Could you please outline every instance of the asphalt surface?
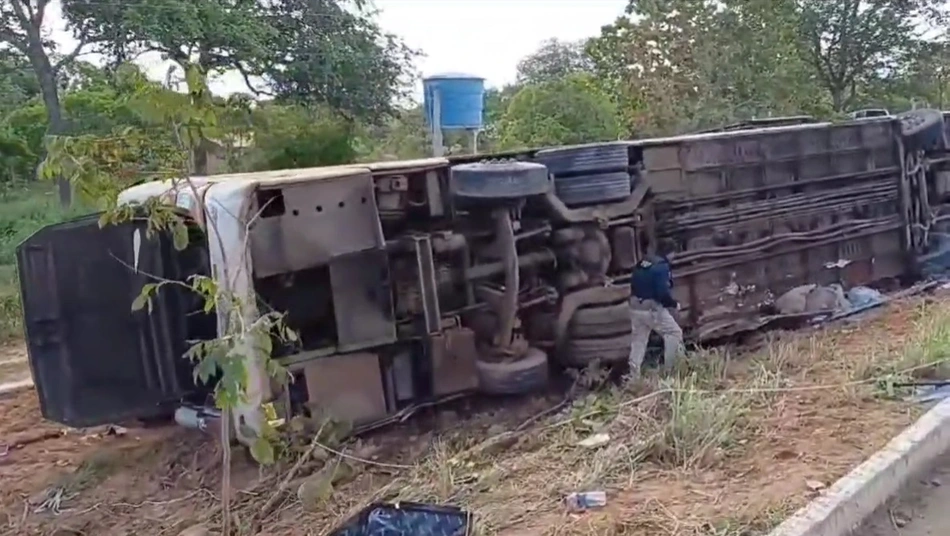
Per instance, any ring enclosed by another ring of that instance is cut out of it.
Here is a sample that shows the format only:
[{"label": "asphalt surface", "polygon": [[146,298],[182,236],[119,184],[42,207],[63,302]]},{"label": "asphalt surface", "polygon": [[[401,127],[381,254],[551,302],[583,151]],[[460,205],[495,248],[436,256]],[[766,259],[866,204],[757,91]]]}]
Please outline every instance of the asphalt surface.
[{"label": "asphalt surface", "polygon": [[950,536],[950,453],[944,455],[936,467],[926,473],[915,478],[899,496],[886,506],[875,512],[862,527],[854,532],[854,536]]}]

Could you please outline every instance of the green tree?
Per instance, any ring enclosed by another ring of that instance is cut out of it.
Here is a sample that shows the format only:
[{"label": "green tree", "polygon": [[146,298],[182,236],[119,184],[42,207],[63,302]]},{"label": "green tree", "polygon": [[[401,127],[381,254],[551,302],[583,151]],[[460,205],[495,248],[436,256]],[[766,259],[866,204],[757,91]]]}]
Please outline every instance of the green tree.
[{"label": "green tree", "polygon": [[78,31],[99,43],[99,50],[114,62],[119,63],[145,52],[158,52],[166,59],[173,61],[185,72],[190,72],[203,80],[209,74],[231,69],[237,70],[248,77],[261,73],[266,58],[273,50],[270,45],[276,37],[276,29],[267,22],[265,11],[259,2],[248,0],[63,0],[64,16]]},{"label": "green tree", "polygon": [[721,116],[720,96],[710,93],[709,76],[711,58],[719,53],[718,42],[709,40],[717,23],[716,9],[704,0],[644,0],[629,2],[625,16],[603,29],[601,37],[589,47],[597,65],[597,71],[606,76],[611,86],[622,92],[625,107],[636,112],[627,115],[629,130],[638,133],[660,134],[693,128],[704,123],[699,117]]},{"label": "green tree", "polygon": [[32,99],[40,96],[40,89],[37,80],[27,59],[24,55],[13,49],[0,49],[0,122],[6,114]]},{"label": "green tree", "polygon": [[[50,0],[0,0],[0,44],[11,48],[24,56],[27,60],[36,78],[47,115],[50,134],[57,135],[65,132],[66,126],[62,113],[58,78],[61,70],[72,62],[94,38],[84,34],[75,49],[57,59],[54,55],[56,51],[47,38],[45,24]],[[61,203],[67,207],[71,201],[71,192],[67,181],[59,180],[59,194]]]},{"label": "green tree", "polygon": [[588,44],[588,54],[592,57],[598,77],[609,91],[616,95],[624,114],[624,122],[632,132],[647,134],[668,134],[713,126],[739,119],[803,113],[824,114],[831,108],[822,99],[820,82],[813,68],[800,53],[801,14],[796,3],[789,0],[641,0],[629,3],[625,16],[603,29],[601,35]]},{"label": "green tree", "polygon": [[[104,135],[124,127],[141,125],[142,120],[135,108],[136,84],[151,84],[155,91],[163,90],[155,82],[148,82],[140,69],[134,66],[124,66],[121,72],[109,82],[101,81],[96,73],[95,83],[89,83],[88,88],[64,92],[61,98],[62,117],[64,133]],[[35,169],[43,155],[46,135],[50,131],[47,110],[39,97],[23,103],[0,121],[0,129],[14,145],[7,145],[8,148],[19,147],[14,154],[6,156],[9,167],[11,158],[26,159],[13,166],[19,170],[20,178],[32,176],[32,172],[26,175],[22,174],[24,169]],[[77,84],[85,85],[76,78]]]},{"label": "green tree", "polygon": [[[271,45],[277,37],[276,30],[268,21],[262,4],[249,0],[163,0],[159,2],[148,0],[64,0],[63,6],[66,19],[84,35],[91,37],[101,44],[100,49],[117,63],[146,51],[160,52],[164,58],[174,61],[186,75],[185,79],[191,98],[196,103],[211,99],[207,88],[207,75],[232,69],[242,73],[253,89],[250,78],[263,72],[263,67],[275,50]],[[208,155],[206,143],[196,143],[194,147],[194,169],[199,174],[207,174]]]},{"label": "green tree", "polygon": [[264,74],[276,97],[298,103],[327,105],[363,122],[381,122],[396,111],[397,103],[406,99],[414,76],[412,63],[418,53],[405,45],[398,37],[382,31],[375,19],[375,14],[360,0],[276,0],[269,4],[269,16],[276,29],[275,51]]},{"label": "green tree", "polygon": [[358,141],[361,160],[368,161],[385,161],[401,159],[415,159],[430,156],[430,146],[428,130],[425,122],[424,111],[421,105],[398,109],[381,124],[367,124]]},{"label": "green tree", "polygon": [[517,94],[522,86],[515,84],[510,84],[499,88],[488,88],[485,93],[483,120],[483,128],[479,135],[479,152],[490,152],[500,147],[501,121],[507,110],[513,96]]},{"label": "green tree", "polygon": [[723,7],[716,15],[715,35],[709,37],[715,39],[715,54],[711,57],[712,67],[708,69],[709,81],[727,106],[729,115],[739,119],[805,113],[825,116],[829,111],[830,104],[822,93],[820,82],[812,66],[799,55],[798,29],[800,22],[799,14],[792,2],[781,0],[724,0]]},{"label": "green tree", "polygon": [[[882,81],[884,97],[880,100],[890,101],[890,106],[895,107],[926,106],[944,109],[950,99],[950,44],[943,41],[919,42],[908,60],[900,69],[897,77]],[[897,96],[902,97],[903,102],[898,101]]]},{"label": "green tree", "polygon": [[252,170],[290,169],[344,164],[353,162],[357,155],[355,144],[354,125],[328,108],[308,107],[293,105],[268,104],[254,111],[254,141],[253,160],[249,163]]},{"label": "green tree", "polygon": [[603,141],[617,139],[620,134],[617,109],[611,98],[602,91],[594,78],[586,74],[574,74],[562,79],[536,85],[524,86],[512,98],[499,124],[500,145],[504,148],[533,147]]},{"label": "green tree", "polygon": [[595,67],[593,61],[587,52],[587,39],[574,42],[567,42],[556,39],[549,39],[542,43],[538,50],[522,59],[517,65],[517,83],[522,84],[536,84],[555,80],[577,73],[591,73]]},{"label": "green tree", "polygon": [[922,20],[928,18],[938,2],[934,0],[797,0],[800,13],[800,48],[802,56],[814,69],[824,89],[828,92],[833,110],[837,112],[845,111],[854,105],[863,88],[874,83],[883,73],[900,68],[900,64],[913,54],[919,33],[917,28]]}]

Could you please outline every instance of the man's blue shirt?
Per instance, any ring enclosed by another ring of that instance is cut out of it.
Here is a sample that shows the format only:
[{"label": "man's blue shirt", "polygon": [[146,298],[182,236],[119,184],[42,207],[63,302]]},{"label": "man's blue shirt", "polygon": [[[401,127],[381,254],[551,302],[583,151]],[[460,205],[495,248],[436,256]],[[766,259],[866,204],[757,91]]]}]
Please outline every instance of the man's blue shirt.
[{"label": "man's blue shirt", "polygon": [[633,270],[631,281],[631,291],[633,296],[642,300],[652,300],[668,308],[675,308],[677,303],[672,296],[672,275],[670,263],[665,257],[651,257],[640,261]]}]

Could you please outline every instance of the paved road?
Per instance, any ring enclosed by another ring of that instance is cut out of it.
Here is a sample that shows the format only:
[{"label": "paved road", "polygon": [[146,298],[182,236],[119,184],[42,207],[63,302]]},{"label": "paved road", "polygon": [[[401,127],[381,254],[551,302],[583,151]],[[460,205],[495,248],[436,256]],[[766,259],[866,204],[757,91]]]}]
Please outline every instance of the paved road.
[{"label": "paved road", "polygon": [[855,536],[950,536],[950,454],[946,454],[936,468],[914,480],[898,499],[891,504],[875,513],[862,528],[854,532]]}]

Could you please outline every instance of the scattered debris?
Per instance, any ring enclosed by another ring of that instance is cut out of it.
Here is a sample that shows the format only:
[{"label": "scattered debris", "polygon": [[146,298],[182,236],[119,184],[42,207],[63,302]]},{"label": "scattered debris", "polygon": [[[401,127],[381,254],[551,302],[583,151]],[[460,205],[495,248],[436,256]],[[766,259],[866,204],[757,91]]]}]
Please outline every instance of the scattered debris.
[{"label": "scattered debris", "polygon": [[438,534],[448,536],[463,536],[470,533],[471,515],[458,507],[429,505],[414,503],[397,503],[395,504],[375,504],[365,509],[338,528],[331,532],[329,536],[383,536],[396,534],[407,535]]},{"label": "scattered debris", "polygon": [[909,524],[911,520],[910,516],[903,512],[899,511],[889,510],[889,515],[892,523],[895,528],[900,529],[905,527]]},{"label": "scattered debris", "polygon": [[347,483],[355,477],[357,473],[355,469],[342,459],[337,463],[326,467],[307,478],[300,485],[297,492],[297,496],[305,508],[312,509],[320,506],[331,497],[335,486]]},{"label": "scattered debris", "polygon": [[605,445],[610,442],[610,436],[605,433],[598,433],[590,436],[579,442],[578,445],[580,447],[592,449],[600,447]]},{"label": "scattered debris", "polygon": [[847,291],[846,296],[848,300],[854,308],[864,308],[883,303],[884,297],[879,291],[865,286],[856,286]]},{"label": "scattered debris", "polygon": [[199,524],[187,528],[180,532],[178,536],[209,536],[210,532],[208,528],[204,524]]},{"label": "scattered debris", "polygon": [[114,435],[119,437],[127,435],[127,428],[117,425],[109,425],[106,430],[104,435]]},{"label": "scattered debris", "polygon": [[591,491],[587,492],[572,493],[567,496],[565,501],[569,509],[575,511],[581,511],[604,507],[607,503],[607,499],[606,492],[602,491]]},{"label": "scattered debris", "polygon": [[830,311],[839,312],[851,310],[852,305],[845,295],[843,287],[839,284],[835,283],[827,286],[818,286],[809,293],[806,298],[806,312],[813,312]]},{"label": "scattered debris", "polygon": [[16,438],[11,442],[0,445],[0,457],[7,456],[11,451],[19,449],[29,445],[60,437],[66,435],[68,431],[59,429],[43,431],[26,437]]},{"label": "scattered debris", "polygon": [[810,491],[815,492],[821,491],[821,490],[825,489],[826,485],[822,482],[815,480],[807,480],[806,485]]},{"label": "scattered debris", "polygon": [[[922,403],[926,403],[938,401],[950,398],[950,384],[945,382],[944,384],[932,385],[919,385],[915,393],[905,399],[907,402]],[[895,387],[902,386],[895,383]]]},{"label": "scattered debris", "polygon": [[775,306],[779,313],[786,315],[809,313],[834,312],[846,311],[852,309],[852,304],[846,296],[842,286],[838,283],[826,286],[820,286],[813,283],[792,288],[775,300]]},{"label": "scattered debris", "polygon": [[818,286],[814,284],[808,284],[792,288],[775,300],[775,306],[780,314],[798,314],[806,312],[807,296]]},{"label": "scattered debris", "polygon": [[66,489],[62,487],[57,487],[46,490],[42,497],[34,497],[30,500],[35,500],[39,501],[33,511],[36,513],[50,512],[55,516],[62,514],[62,506],[64,502],[76,497],[75,493],[71,494],[67,493]]}]

